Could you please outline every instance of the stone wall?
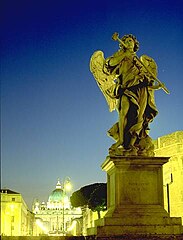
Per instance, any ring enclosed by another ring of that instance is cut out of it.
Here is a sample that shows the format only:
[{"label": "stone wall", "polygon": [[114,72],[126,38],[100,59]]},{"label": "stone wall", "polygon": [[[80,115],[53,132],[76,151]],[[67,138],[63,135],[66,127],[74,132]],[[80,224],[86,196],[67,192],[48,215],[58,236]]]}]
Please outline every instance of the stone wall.
[{"label": "stone wall", "polygon": [[[155,155],[159,157],[159,156],[170,157],[170,158],[169,162],[165,164],[163,168],[164,184],[164,200],[165,208],[168,212],[168,197],[169,199],[170,216],[178,217],[182,217],[183,220],[183,180],[182,182],[183,176],[183,131],[177,131],[170,134],[160,137],[156,140],[154,141],[155,149]],[[167,194],[167,186],[169,189],[169,197]]]},{"label": "stone wall", "polygon": [[94,236],[84,237],[85,236],[77,237],[63,237],[55,236],[47,237],[49,236],[31,237],[27,236],[13,237],[2,237],[2,240],[183,240],[183,235],[181,235],[161,236],[142,235],[121,235],[123,236],[111,237],[113,236],[107,237],[98,237]]},{"label": "stone wall", "polygon": [[84,236],[80,236],[76,237],[77,236],[70,236],[72,237],[68,236],[64,237],[65,236],[4,236],[0,238],[3,240],[83,240],[85,239]]}]

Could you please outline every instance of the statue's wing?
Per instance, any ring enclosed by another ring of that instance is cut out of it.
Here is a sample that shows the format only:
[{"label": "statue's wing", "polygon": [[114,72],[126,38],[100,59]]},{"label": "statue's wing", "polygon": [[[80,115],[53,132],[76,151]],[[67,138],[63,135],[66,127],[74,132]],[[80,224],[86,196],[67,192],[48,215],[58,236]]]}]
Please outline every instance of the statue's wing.
[{"label": "statue's wing", "polygon": [[[154,76],[157,76],[157,65],[155,61],[150,57],[146,55],[142,55],[140,58],[140,59],[147,69],[152,73],[153,73]],[[148,73],[146,74],[150,76],[148,77],[152,77],[150,75],[144,67],[143,66],[143,71]]]},{"label": "statue's wing", "polygon": [[110,97],[110,90],[111,92],[114,86],[115,88],[115,81],[114,83],[115,76],[113,75],[108,74],[103,71],[105,62],[104,55],[102,51],[95,51],[90,60],[90,70],[95,78],[97,83],[105,98],[109,106],[109,111],[111,111],[115,110],[116,104],[116,99],[111,97],[113,96],[111,95]]}]

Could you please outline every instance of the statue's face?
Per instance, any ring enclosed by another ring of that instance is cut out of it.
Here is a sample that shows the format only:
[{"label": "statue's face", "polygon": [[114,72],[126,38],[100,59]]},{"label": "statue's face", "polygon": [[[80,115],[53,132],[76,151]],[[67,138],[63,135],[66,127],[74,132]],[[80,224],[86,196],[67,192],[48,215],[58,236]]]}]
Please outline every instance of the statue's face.
[{"label": "statue's face", "polygon": [[126,38],[124,42],[127,47],[127,49],[132,51],[133,49],[134,51],[134,46],[135,44],[132,38],[128,37],[129,38]]}]

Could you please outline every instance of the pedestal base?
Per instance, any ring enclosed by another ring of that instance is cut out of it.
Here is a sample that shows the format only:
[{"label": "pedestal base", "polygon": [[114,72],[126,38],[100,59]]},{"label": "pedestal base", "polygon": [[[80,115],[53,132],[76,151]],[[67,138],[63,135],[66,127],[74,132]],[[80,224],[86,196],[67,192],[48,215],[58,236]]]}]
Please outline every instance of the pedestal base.
[{"label": "pedestal base", "polygon": [[181,218],[170,217],[168,213],[164,209],[162,164],[168,162],[168,158],[156,157],[131,157],[109,156],[102,165],[102,169],[107,172],[107,192],[108,210],[104,218],[95,221],[95,227],[88,229],[88,235],[97,235],[97,237],[114,236],[118,236],[124,234],[165,234],[169,235],[174,234],[179,234],[183,233],[183,230],[181,222]]}]

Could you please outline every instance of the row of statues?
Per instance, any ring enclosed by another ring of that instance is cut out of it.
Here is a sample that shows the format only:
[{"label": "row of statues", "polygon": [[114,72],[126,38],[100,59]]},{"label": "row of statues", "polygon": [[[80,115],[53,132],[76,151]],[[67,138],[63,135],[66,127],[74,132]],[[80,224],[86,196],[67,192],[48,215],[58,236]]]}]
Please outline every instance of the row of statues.
[{"label": "row of statues", "polygon": [[139,59],[136,53],[139,48],[139,43],[136,38],[136,37],[131,34],[125,35],[120,39],[118,33],[114,33],[112,38],[119,41],[119,50],[105,60],[103,51],[95,51],[90,60],[90,69],[109,106],[110,111],[116,110],[118,113],[118,120],[108,131],[108,135],[112,137],[116,142],[109,148],[109,153],[114,155],[129,156],[154,156],[154,147],[151,139],[149,135],[149,123],[151,123],[158,113],[154,98],[154,91],[162,88],[167,93],[169,93],[164,84],[157,79],[157,66],[154,60],[150,57],[146,55],[142,55]]}]

